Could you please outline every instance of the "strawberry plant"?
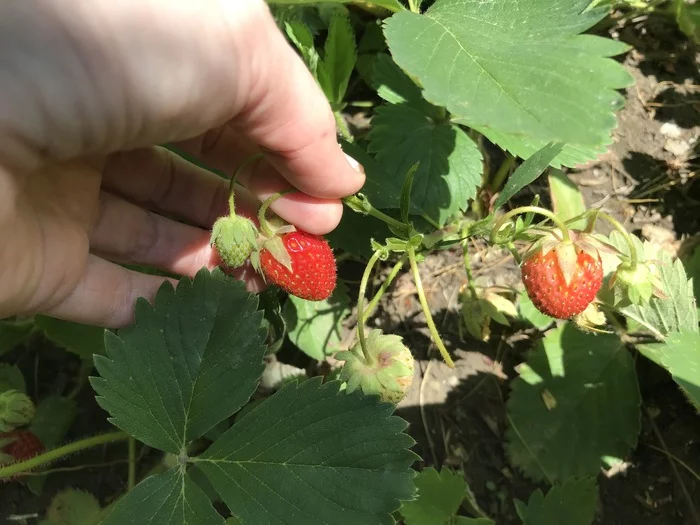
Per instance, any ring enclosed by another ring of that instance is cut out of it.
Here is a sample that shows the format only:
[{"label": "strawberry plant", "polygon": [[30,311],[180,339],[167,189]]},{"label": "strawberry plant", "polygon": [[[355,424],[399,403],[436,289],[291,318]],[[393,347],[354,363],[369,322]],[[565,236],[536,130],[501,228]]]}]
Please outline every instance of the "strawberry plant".
[{"label": "strawberry plant", "polygon": [[[515,330],[529,337],[504,390],[505,420],[502,448],[512,470],[537,485],[525,498],[503,497],[524,524],[594,523],[600,470],[618,468],[635,452],[642,428],[643,405],[636,359],[644,359],[672,378],[691,406],[700,409],[700,331],[691,275],[698,277],[698,250],[681,260],[632,234],[618,216],[601,206],[587,206],[565,171],[595,159],[610,146],[624,89],[634,81],[615,57],[628,51],[628,45],[592,32],[607,15],[609,6],[587,0],[477,1],[470,0],[325,2],[282,0],[269,2],[279,25],[306,64],[334,110],[342,148],[363,166],[368,180],[360,192],[345,198],[343,222],[326,238],[303,232],[268,211],[280,193],[261,203],[256,218],[236,214],[237,174],[259,154],[231,170],[228,213],[212,224],[211,241],[221,259],[222,267],[163,285],[153,300],[139,299],[134,325],[113,332],[42,317],[1,321],[0,354],[12,352],[28,338],[45,338],[73,353],[80,364],[68,388],[39,399],[30,395],[18,366],[0,368],[0,478],[26,484],[38,495],[53,465],[94,447],[123,442],[129,466],[125,491],[104,502],[72,488],[56,495],[43,523],[232,523],[465,524],[486,525],[499,522],[492,509],[483,510],[470,486],[468,460],[458,469],[436,464],[423,469],[407,422],[395,412],[424,373],[417,358],[459,369],[463,346],[498,340],[499,350]],[[465,280],[457,292],[459,336],[447,338],[427,288],[425,267],[433,257],[454,254]],[[380,321],[377,313],[403,277],[411,284],[430,343],[427,356],[412,347],[417,338]],[[89,383],[110,424],[106,432],[65,442],[78,410],[76,399]],[[518,285],[501,288],[478,280],[476,243],[498,253],[518,268]],[[270,288],[257,297],[229,274],[249,262]],[[158,459],[137,475],[137,449],[158,451]],[[536,191],[545,178],[550,197]],[[360,126],[354,117],[368,115],[369,123]]]}]

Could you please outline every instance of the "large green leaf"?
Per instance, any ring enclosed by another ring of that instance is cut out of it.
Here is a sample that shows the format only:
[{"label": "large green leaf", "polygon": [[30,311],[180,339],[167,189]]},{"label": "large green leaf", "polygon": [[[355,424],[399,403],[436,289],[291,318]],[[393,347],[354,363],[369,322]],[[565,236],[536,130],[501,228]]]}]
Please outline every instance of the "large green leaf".
[{"label": "large green leaf", "polygon": [[333,17],[330,24],[324,50],[324,58],[319,64],[318,70],[319,81],[330,102],[337,108],[343,102],[351,74],[354,68],[357,57],[354,33],[348,16],[338,14]]},{"label": "large green leaf", "polygon": [[43,330],[47,337],[62,346],[67,350],[74,353],[84,359],[92,360],[94,354],[104,354],[104,338],[105,328],[66,321],[46,316],[37,316],[35,320],[37,327]]},{"label": "large green leaf", "polygon": [[554,485],[544,496],[540,489],[535,490],[531,495],[527,504],[516,500],[516,508],[524,525],[590,525],[594,519],[598,501],[595,479],[591,478],[573,479],[566,480],[563,485]]},{"label": "large green leaf", "polygon": [[369,149],[389,176],[384,184],[388,191],[400,196],[406,175],[414,164],[420,163],[414,177],[411,194],[411,214],[428,216],[442,226],[452,214],[467,208],[481,182],[482,160],[481,152],[471,138],[460,128],[448,122],[435,119],[408,104],[381,105],[376,111],[372,121],[372,129],[369,134]]},{"label": "large green leaf", "polygon": [[467,484],[459,473],[453,471],[448,468],[442,468],[440,472],[432,468],[426,468],[416,476],[415,483],[418,493],[417,499],[409,501],[403,503],[400,512],[404,519],[406,525],[447,525],[458,510],[465,496],[467,489]]},{"label": "large green leaf", "polygon": [[332,523],[336,525],[355,525],[394,524],[391,513],[399,508],[400,501],[412,499],[414,490],[412,464],[416,457],[408,448],[415,442],[403,431],[407,425],[402,419],[392,416],[393,406],[378,402],[376,397],[341,392],[337,381],[321,384],[321,378],[314,378],[298,384],[291,383],[244,415],[206,451],[195,460],[235,516],[244,524],[273,523],[308,525]]},{"label": "large green leaf", "polygon": [[322,360],[338,351],[342,336],[342,322],[352,312],[346,286],[340,282],[329,299],[321,301],[309,301],[292,296],[286,301],[283,312],[288,328],[288,333],[291,341],[299,348],[313,359]]},{"label": "large green leaf", "polygon": [[257,297],[246,292],[243,284],[225,275],[218,269],[211,274],[204,268],[193,279],[183,278],[175,289],[167,282],[158,291],[153,307],[142,298],[136,304],[136,324],[122,330],[116,335],[108,331],[105,336],[107,356],[96,356],[95,363],[101,377],[91,378],[99,404],[109,412],[113,423],[146,444],[179,455],[192,440],[200,437],[220,421],[236,412],[249,398],[255,389],[263,367],[262,359],[265,349],[261,313],[256,311]]},{"label": "large green leaf", "polygon": [[[692,283],[688,278],[681,260],[675,260],[666,252],[655,247],[649,242],[642,243],[636,236],[631,236],[632,240],[636,244],[638,253],[643,254],[644,260],[649,261],[657,261],[656,267],[663,287],[665,298],[652,297],[648,303],[640,305],[631,305],[620,308],[622,313],[648,330],[658,339],[663,340],[667,334],[674,332],[698,332],[698,313]],[[623,239],[622,235],[614,231],[609,238],[610,244],[616,247],[624,254],[629,254],[629,249]]]},{"label": "large green leaf", "polygon": [[662,354],[661,362],[663,366],[667,368],[676,382],[682,389],[696,408],[700,411],[700,334],[689,332],[668,334],[664,344],[660,345]]},{"label": "large green leaf", "polygon": [[618,337],[614,335],[593,335],[582,332],[569,323],[561,327],[551,330],[528,356],[527,362],[522,365],[519,376],[513,383],[507,407],[509,426],[507,433],[507,450],[514,465],[519,467],[529,476],[536,480],[561,481],[570,477],[596,475],[599,471],[602,463],[624,458],[635,444],[640,427],[640,397],[633,360]]},{"label": "large green leaf", "polygon": [[535,0],[518,4],[510,0],[439,0],[422,15],[406,11],[393,15],[385,25],[385,32],[392,55],[397,63],[423,86],[425,98],[432,103],[445,107],[457,121],[479,129],[491,129],[528,139],[594,146],[609,142],[610,132],[616,123],[613,111],[622,105],[623,97],[615,90],[631,84],[631,76],[620,64],[608,58],[627,50],[626,44],[590,35],[577,35],[605,17],[606,8],[586,9],[591,0]]},{"label": "large green leaf", "polygon": [[203,491],[180,469],[174,468],[162,474],[155,475],[147,478],[130,491],[108,511],[101,521],[99,525],[116,525],[148,523],[150,525],[224,525],[225,521],[216,511]]}]

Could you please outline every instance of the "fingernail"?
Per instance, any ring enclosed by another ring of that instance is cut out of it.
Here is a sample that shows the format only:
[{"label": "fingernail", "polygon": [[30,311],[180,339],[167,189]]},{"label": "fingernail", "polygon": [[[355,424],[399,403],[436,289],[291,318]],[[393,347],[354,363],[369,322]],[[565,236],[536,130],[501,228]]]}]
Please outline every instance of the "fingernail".
[{"label": "fingernail", "polygon": [[365,171],[362,165],[355,159],[347,154],[345,154],[345,156],[348,162],[353,169],[354,170],[359,173],[364,174],[365,174]]}]

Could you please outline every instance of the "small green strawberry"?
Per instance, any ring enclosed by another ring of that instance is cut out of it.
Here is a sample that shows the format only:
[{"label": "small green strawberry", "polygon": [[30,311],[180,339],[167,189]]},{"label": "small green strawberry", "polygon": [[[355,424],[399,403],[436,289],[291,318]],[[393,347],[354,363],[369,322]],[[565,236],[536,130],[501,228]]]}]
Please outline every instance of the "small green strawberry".
[{"label": "small green strawberry", "polygon": [[366,395],[378,394],[383,402],[397,403],[403,399],[413,380],[414,372],[414,359],[409,349],[403,344],[401,336],[383,334],[381,330],[375,330],[370,331],[366,339],[366,346],[370,359],[366,360],[359,341],[350,350],[338,352],[335,357],[345,363],[341,371],[339,379],[347,383],[347,390],[350,394],[358,388]]},{"label": "small green strawberry", "polygon": [[11,389],[0,394],[0,432],[7,432],[13,430],[17,427],[25,425],[31,422],[35,413],[35,407],[31,399],[25,394],[17,390]]},{"label": "small green strawberry", "polygon": [[214,224],[210,242],[216,249],[223,262],[230,268],[234,269],[243,265],[256,248],[258,231],[253,222],[248,218],[234,215],[219,218]]},{"label": "small green strawberry", "polygon": [[658,268],[651,262],[639,262],[633,265],[629,260],[621,263],[611,277],[609,282],[609,286],[614,292],[617,305],[634,304],[639,305],[648,303],[652,295],[661,298],[667,298],[663,291],[663,285],[658,274]]}]

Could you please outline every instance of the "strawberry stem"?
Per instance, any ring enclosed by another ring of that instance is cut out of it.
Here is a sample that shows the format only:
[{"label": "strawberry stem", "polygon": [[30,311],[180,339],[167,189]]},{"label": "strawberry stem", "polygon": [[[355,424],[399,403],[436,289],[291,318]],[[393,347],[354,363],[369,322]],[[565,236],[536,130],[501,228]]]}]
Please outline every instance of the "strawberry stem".
[{"label": "strawberry stem", "polygon": [[406,262],[407,258],[404,256],[396,263],[385,280],[384,280],[379,289],[367,306],[364,313],[363,322],[367,322],[368,318],[371,316],[380,300]]},{"label": "strawberry stem", "polygon": [[294,188],[273,194],[264,201],[258,212],[258,220],[260,225],[260,229],[267,238],[274,236],[274,232],[270,227],[266,217],[269,207],[276,201],[285,195],[291,193],[298,191]]},{"label": "strawberry stem", "polygon": [[412,272],[422,310],[423,310],[430,333],[445,362],[450,368],[454,368],[455,366],[443,342],[435,325],[424,291],[417,264],[415,250],[411,243],[407,243],[407,251]]},{"label": "strawberry stem", "polygon": [[497,235],[507,220],[516,215],[526,213],[536,213],[544,216],[551,220],[562,233],[562,240],[565,242],[571,242],[568,229],[565,223],[555,214],[551,211],[537,206],[522,206],[512,210],[503,215],[494,225],[491,231],[490,239],[493,244],[497,244]]},{"label": "strawberry stem", "polygon": [[235,183],[239,175],[244,167],[264,157],[263,153],[258,153],[249,157],[238,166],[230,180],[228,192],[229,214],[233,218],[235,215],[235,200],[234,189]]},{"label": "strawberry stem", "polygon": [[80,451],[89,448],[113,442],[125,440],[129,437],[125,432],[118,431],[98,435],[83,439],[51,450],[27,460],[11,464],[0,468],[0,479],[9,478],[17,474],[32,470],[42,465],[50,463],[63,457]]},{"label": "strawberry stem", "polygon": [[352,195],[342,199],[345,204],[354,211],[366,215],[370,215],[401,231],[409,232],[410,226],[399,221],[373,207],[369,201],[365,198],[361,198],[356,195]]},{"label": "strawberry stem", "polygon": [[365,318],[364,309],[365,296],[368,282],[373,268],[378,260],[383,250],[376,250],[369,260],[365,268],[360,285],[358,300],[357,305],[358,311],[357,316],[358,320],[357,329],[359,341],[365,360],[366,364],[373,364],[374,360],[367,348],[366,343],[366,339],[364,331]]}]

